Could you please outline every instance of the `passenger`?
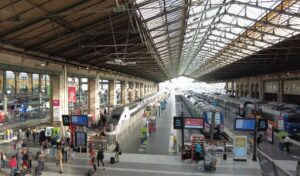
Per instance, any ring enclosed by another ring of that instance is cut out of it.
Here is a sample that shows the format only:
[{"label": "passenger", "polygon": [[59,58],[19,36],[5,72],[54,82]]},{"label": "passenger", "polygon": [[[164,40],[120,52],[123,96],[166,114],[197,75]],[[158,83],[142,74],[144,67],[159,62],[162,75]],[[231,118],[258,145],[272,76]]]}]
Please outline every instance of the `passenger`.
[{"label": "passenger", "polygon": [[66,145],[70,146],[68,145],[70,145],[70,141],[71,135],[69,130],[67,130],[66,133]]},{"label": "passenger", "polygon": [[62,174],[63,172],[63,164],[62,159],[63,161],[63,156],[62,151],[60,147],[59,146],[56,154],[56,164],[59,168],[59,172],[57,173]]},{"label": "passenger", "polygon": [[115,145],[116,145],[114,150],[113,151],[115,152],[115,156],[116,162],[119,162],[120,148],[119,142],[117,141],[115,141]]},{"label": "passenger", "polygon": [[19,149],[16,155],[17,165],[17,169],[18,171],[22,170],[22,166],[23,160],[22,150],[20,149]]},{"label": "passenger", "polygon": [[105,170],[105,166],[103,161],[104,157],[104,154],[103,147],[100,147],[97,154],[98,168],[100,164],[99,160],[100,161],[101,161],[103,168],[103,170]]},{"label": "passenger", "polygon": [[7,159],[5,154],[3,150],[1,150],[0,153],[1,162],[1,166],[2,168],[6,167],[6,159]]},{"label": "passenger", "polygon": [[258,148],[259,146],[259,145],[262,141],[262,134],[260,134],[258,138],[257,136],[257,142],[256,140],[257,143]]},{"label": "passenger", "polygon": [[42,172],[43,169],[44,171],[45,161],[46,157],[45,152],[44,150],[41,150],[38,155],[37,157],[38,159],[38,174],[41,174]]},{"label": "passenger", "polygon": [[9,162],[8,164],[10,168],[11,166],[11,174],[9,175],[14,176],[15,176],[15,175],[17,171],[17,162],[15,154],[14,157],[13,155]]},{"label": "passenger", "polygon": [[67,156],[67,150],[63,147],[62,147],[63,161],[65,163],[69,162],[68,161],[68,156],[67,158],[68,154]]},{"label": "passenger", "polygon": [[32,132],[33,142],[35,142],[36,135],[36,131],[34,129]]},{"label": "passenger", "polygon": [[30,136],[31,131],[30,133],[30,128],[28,128],[25,133],[27,141],[28,141],[28,145],[29,143],[30,138],[29,140]]},{"label": "passenger", "polygon": [[196,163],[198,163],[200,159],[200,154],[202,151],[202,147],[198,142],[195,146],[195,155]]},{"label": "passenger", "polygon": [[96,167],[96,162],[95,164],[96,160],[96,155],[94,150],[91,150],[90,155],[90,162],[89,160],[90,164],[90,166],[91,164],[95,173],[97,168]]},{"label": "passenger", "polygon": [[290,150],[289,148],[290,144],[290,139],[287,135],[284,139],[284,145],[286,148],[286,150],[289,154]]}]

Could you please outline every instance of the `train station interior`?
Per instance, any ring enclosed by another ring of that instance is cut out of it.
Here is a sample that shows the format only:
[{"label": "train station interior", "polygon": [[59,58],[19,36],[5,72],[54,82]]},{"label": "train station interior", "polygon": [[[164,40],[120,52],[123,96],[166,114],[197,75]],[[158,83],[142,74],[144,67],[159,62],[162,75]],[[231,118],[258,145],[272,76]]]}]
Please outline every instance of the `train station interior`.
[{"label": "train station interior", "polygon": [[59,175],[144,176],[156,175],[161,176],[235,176],[300,176],[300,0],[0,0],[0,176],[38,175],[53,176]]}]

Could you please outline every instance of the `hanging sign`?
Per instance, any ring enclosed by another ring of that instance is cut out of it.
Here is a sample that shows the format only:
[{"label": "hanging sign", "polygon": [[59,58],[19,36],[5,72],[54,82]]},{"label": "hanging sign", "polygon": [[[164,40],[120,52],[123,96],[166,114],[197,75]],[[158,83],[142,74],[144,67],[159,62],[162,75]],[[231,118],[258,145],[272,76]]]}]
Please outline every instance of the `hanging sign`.
[{"label": "hanging sign", "polygon": [[75,103],[76,103],[76,87],[74,86],[69,86],[68,89],[68,102]]},{"label": "hanging sign", "polygon": [[52,104],[53,102],[53,121],[61,121],[62,120],[60,114],[60,100],[53,100]]}]

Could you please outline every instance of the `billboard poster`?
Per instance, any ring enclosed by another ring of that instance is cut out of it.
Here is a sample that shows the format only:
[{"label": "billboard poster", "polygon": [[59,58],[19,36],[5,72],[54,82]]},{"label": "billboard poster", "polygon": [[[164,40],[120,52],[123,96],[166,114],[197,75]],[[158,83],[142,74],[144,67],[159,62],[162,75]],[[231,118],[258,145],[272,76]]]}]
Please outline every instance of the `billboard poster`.
[{"label": "billboard poster", "polygon": [[78,147],[85,147],[87,144],[87,137],[85,132],[75,132],[75,145]]},{"label": "billboard poster", "polygon": [[247,160],[247,136],[234,136],[234,159],[237,160]]},{"label": "billboard poster", "polygon": [[204,123],[204,122],[203,118],[184,118],[184,128],[189,129],[203,129]]},{"label": "billboard poster", "polygon": [[52,104],[53,102],[53,121],[61,121],[62,120],[60,114],[60,100],[53,100]]},{"label": "billboard poster", "polygon": [[281,131],[282,130],[284,130],[284,119],[281,115],[278,119],[277,124],[277,126],[278,124],[277,129]]},{"label": "billboard poster", "polygon": [[69,86],[68,89],[68,102],[72,103],[76,103],[76,87],[74,86]]},{"label": "billboard poster", "polygon": [[274,129],[272,125],[270,124],[268,124],[267,134],[267,138],[268,142],[272,143],[273,145],[274,141]]}]

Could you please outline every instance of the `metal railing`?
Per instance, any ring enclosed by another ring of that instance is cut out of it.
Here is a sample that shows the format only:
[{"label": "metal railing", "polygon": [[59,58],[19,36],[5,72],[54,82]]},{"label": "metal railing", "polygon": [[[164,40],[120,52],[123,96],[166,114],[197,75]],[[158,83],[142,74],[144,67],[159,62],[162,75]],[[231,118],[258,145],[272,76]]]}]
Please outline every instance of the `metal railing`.
[{"label": "metal railing", "polygon": [[262,175],[265,176],[295,176],[292,174],[288,171],[279,166],[274,160],[261,151],[262,150],[257,149],[257,153],[259,158],[260,166],[261,164]]}]

